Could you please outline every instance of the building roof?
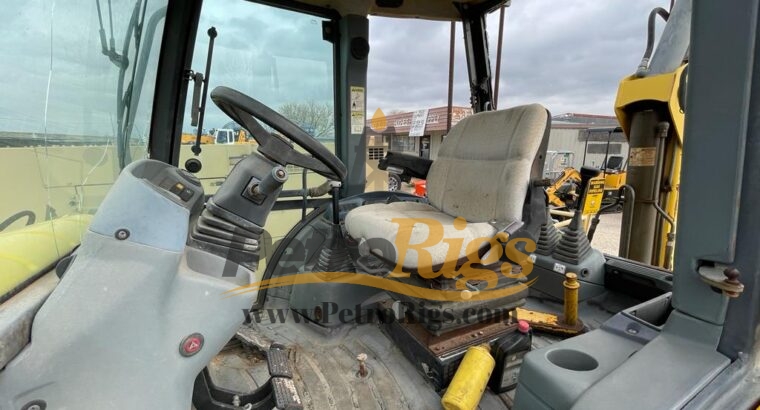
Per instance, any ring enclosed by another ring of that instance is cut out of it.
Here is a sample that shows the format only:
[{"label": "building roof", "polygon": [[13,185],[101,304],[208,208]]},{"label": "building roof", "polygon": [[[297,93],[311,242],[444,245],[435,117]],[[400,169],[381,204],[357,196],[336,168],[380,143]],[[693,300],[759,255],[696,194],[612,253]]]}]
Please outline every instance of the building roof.
[{"label": "building roof", "polygon": [[614,116],[593,114],[577,113],[564,113],[552,117],[552,128],[586,129],[592,127],[615,127],[619,125],[616,117]]}]

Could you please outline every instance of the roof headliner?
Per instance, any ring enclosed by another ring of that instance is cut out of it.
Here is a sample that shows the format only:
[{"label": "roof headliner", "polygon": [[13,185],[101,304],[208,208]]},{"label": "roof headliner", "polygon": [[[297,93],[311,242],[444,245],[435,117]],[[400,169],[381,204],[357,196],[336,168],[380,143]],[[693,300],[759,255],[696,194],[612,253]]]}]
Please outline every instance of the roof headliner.
[{"label": "roof headliner", "polygon": [[[436,20],[460,20],[460,16],[458,11],[454,4],[456,2],[449,0],[403,0],[402,5],[396,8],[386,8],[377,6],[376,0],[300,0],[293,3],[302,3],[323,8],[336,10],[341,15],[375,15],[391,17],[410,18],[418,18]],[[494,3],[494,0],[457,0],[456,3],[466,3],[474,5],[481,4]]]}]

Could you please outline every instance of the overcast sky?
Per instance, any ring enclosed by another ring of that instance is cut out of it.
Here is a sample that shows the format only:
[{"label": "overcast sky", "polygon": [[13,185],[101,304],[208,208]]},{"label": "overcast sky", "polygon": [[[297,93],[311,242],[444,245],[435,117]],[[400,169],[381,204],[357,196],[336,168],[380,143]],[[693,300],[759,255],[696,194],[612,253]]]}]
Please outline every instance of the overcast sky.
[{"label": "overcast sky", "polygon": [[[581,0],[567,1],[545,0],[514,0],[506,12],[499,103],[500,108],[535,102],[545,104],[553,114],[576,112],[612,115],[616,89],[620,79],[633,73],[645,48],[647,15],[651,9],[658,6],[669,8],[669,0]],[[370,40],[371,48],[368,77],[368,109],[370,117],[375,109],[392,110],[408,110],[446,105],[450,23],[382,18],[370,18]],[[469,106],[469,92],[461,24],[457,24],[454,104]],[[487,22],[493,71],[495,64],[498,29],[498,11],[489,16]]]},{"label": "overcast sky", "polygon": [[[559,2],[555,0],[514,0],[506,15],[499,108],[537,101],[547,106],[553,114],[568,112],[611,114],[618,81],[636,69],[645,45],[646,19],[649,11],[656,6],[668,7],[669,0],[579,0]],[[118,68],[101,54],[97,11],[93,0],[34,0],[5,4],[6,19],[0,33],[0,131],[28,131],[109,136],[115,132]],[[205,0],[192,68],[202,72],[205,62],[208,39],[204,31],[211,25],[217,26],[218,35],[210,86],[225,85],[240,89],[276,109],[286,103],[307,101],[332,102],[332,46],[321,39],[321,19],[240,0]],[[378,107],[388,112],[446,105],[449,35],[450,23],[407,19],[371,18],[370,23],[370,51],[367,94],[369,118]],[[160,36],[153,40],[147,75],[136,118],[135,135],[148,131]],[[455,105],[470,105],[461,25],[457,23]],[[113,1],[115,43],[121,51],[134,0]],[[498,21],[498,12],[488,16],[490,50],[495,68]],[[205,128],[221,127],[230,120],[210,103]],[[148,0],[148,18],[165,4],[165,0]],[[134,66],[135,58],[130,54],[130,70]],[[185,130],[192,129],[187,117]],[[106,18],[104,30],[111,31]]]}]

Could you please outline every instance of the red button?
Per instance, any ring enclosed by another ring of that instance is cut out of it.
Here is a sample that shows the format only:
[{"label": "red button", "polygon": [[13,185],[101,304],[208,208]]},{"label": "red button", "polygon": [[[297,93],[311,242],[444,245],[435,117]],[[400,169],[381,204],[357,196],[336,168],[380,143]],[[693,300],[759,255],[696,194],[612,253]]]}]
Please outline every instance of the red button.
[{"label": "red button", "polygon": [[530,326],[528,322],[524,320],[519,320],[518,323],[518,331],[523,334],[528,333],[529,329],[530,331]]},{"label": "red button", "polygon": [[201,334],[195,333],[185,338],[181,344],[180,348],[180,352],[182,356],[188,357],[194,355],[199,352],[202,348],[204,343],[204,339]]}]

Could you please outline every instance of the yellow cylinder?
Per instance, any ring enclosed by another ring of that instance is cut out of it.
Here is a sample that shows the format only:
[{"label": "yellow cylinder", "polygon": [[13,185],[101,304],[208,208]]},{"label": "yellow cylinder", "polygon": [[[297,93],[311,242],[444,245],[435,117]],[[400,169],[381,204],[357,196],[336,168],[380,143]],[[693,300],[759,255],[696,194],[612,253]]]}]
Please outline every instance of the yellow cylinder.
[{"label": "yellow cylinder", "polygon": [[574,273],[567,273],[565,276],[566,280],[563,282],[564,290],[564,323],[571,326],[576,326],[578,315],[578,290],[580,285],[577,280],[577,275]]},{"label": "yellow cylinder", "polygon": [[465,354],[463,359],[448,388],[441,401],[442,407],[446,410],[472,410],[476,409],[483,394],[495,365],[495,360],[491,355],[488,345],[470,347]]}]

